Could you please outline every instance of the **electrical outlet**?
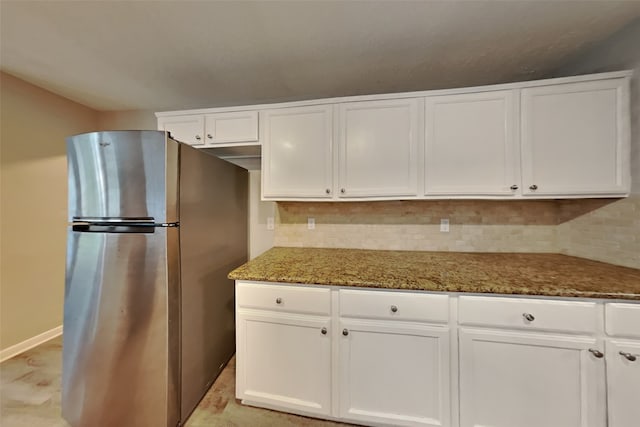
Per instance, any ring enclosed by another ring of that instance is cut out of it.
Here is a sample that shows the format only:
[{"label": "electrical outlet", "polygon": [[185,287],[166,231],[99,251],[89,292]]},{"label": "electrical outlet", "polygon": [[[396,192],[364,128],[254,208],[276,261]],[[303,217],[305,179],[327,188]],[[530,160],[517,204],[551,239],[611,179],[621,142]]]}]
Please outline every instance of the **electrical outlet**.
[{"label": "electrical outlet", "polygon": [[444,218],[440,220],[440,232],[449,232],[449,220],[448,218]]},{"label": "electrical outlet", "polygon": [[267,230],[274,230],[275,227],[274,222],[274,217],[267,217]]},{"label": "electrical outlet", "polygon": [[315,218],[309,217],[308,218],[307,226],[308,230],[314,230],[315,228]]}]

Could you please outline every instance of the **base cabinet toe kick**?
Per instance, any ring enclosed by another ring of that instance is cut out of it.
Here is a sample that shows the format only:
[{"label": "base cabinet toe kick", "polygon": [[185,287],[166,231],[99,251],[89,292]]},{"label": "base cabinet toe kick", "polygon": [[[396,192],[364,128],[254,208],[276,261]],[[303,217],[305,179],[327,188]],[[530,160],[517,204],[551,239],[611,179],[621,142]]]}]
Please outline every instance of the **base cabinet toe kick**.
[{"label": "base cabinet toe kick", "polygon": [[371,426],[508,427],[632,427],[640,417],[640,303],[633,301],[518,296],[453,294],[382,289],[236,281],[237,364],[236,397],[245,404],[318,418]]}]

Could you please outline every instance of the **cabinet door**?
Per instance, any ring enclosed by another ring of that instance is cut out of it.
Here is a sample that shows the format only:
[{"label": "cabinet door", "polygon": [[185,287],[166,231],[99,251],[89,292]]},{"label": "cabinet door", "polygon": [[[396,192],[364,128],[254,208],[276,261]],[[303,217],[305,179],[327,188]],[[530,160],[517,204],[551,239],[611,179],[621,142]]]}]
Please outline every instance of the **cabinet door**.
[{"label": "cabinet door", "polygon": [[312,414],[329,415],[331,398],[331,331],[329,318],[303,315],[261,313],[239,310],[237,314],[237,355],[236,394],[239,399],[245,399],[250,403],[276,406]]},{"label": "cabinet door", "polygon": [[637,425],[640,419],[640,341],[609,340],[607,344],[607,383],[608,395],[609,427],[627,427]]},{"label": "cabinet door", "polygon": [[171,135],[175,140],[192,145],[202,145],[205,143],[204,136],[204,117],[201,115],[180,115],[182,116],[164,117],[158,118],[158,129],[170,132]]},{"label": "cabinet door", "polygon": [[478,93],[429,97],[425,98],[425,164],[424,175],[426,195],[500,195],[511,196],[516,194],[520,184],[519,155],[514,133],[514,112],[513,91],[498,91]]},{"label": "cabinet door", "polygon": [[339,105],[340,124],[339,129],[339,196],[348,198],[357,197],[417,197],[418,139],[418,101],[414,99],[397,100],[343,103]]},{"label": "cabinet door", "polygon": [[462,328],[459,332],[460,376],[460,407],[461,427],[478,427],[482,426],[501,427],[601,427],[606,425],[605,408],[604,359],[600,353],[600,359],[588,349],[603,351],[603,347],[595,338],[485,330],[475,330]]},{"label": "cabinet door", "polygon": [[628,81],[624,79],[615,79],[528,88],[522,90],[522,114],[521,123],[523,183],[523,195],[580,195],[584,194],[603,195],[626,194],[629,190],[629,150]]},{"label": "cabinet door", "polygon": [[263,132],[262,168],[263,172],[263,198],[332,198],[332,105],[321,105],[308,107],[274,109],[266,111],[261,119]]},{"label": "cabinet door", "polygon": [[384,423],[396,426],[450,426],[450,376],[449,331],[448,327],[434,327],[416,324],[342,319],[340,325],[339,347],[340,359],[340,402],[339,417],[355,421]]},{"label": "cabinet door", "polygon": [[206,137],[207,143],[216,144],[243,142],[254,142],[258,141],[258,111],[239,111],[237,112],[217,113],[205,115],[205,121]]}]

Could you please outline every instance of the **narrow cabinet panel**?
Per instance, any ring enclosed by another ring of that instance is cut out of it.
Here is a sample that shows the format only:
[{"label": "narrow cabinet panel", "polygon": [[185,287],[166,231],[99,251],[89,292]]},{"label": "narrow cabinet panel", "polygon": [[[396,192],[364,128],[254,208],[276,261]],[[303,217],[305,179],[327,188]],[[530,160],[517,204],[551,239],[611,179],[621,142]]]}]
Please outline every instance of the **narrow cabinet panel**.
[{"label": "narrow cabinet panel", "polygon": [[460,328],[459,333],[460,371],[460,411],[461,427],[478,427],[482,426],[501,427],[601,427],[606,424],[604,371],[605,363],[602,344],[596,338],[586,337],[513,332],[494,330],[479,330]]},{"label": "narrow cabinet panel", "polygon": [[261,117],[262,127],[262,144],[263,198],[296,198],[300,199],[311,198],[332,198],[332,138],[333,126],[332,113],[333,109],[331,105],[318,105],[307,107],[271,109],[264,112]]},{"label": "narrow cabinet panel", "polygon": [[534,87],[522,89],[522,118],[521,123],[523,183],[523,194],[531,196],[539,195],[626,194],[629,190],[629,130],[628,79],[610,79]]},{"label": "narrow cabinet panel", "polygon": [[425,98],[425,159],[424,178],[426,195],[498,195],[511,196],[519,194],[520,181],[519,172],[519,150],[515,137],[514,90],[498,91],[429,97]]},{"label": "narrow cabinet panel", "polygon": [[400,99],[393,100],[342,103],[338,105],[339,117],[339,192],[338,196],[342,198],[369,197],[417,197],[418,147],[418,99]]},{"label": "narrow cabinet panel", "polygon": [[640,419],[640,341],[610,340],[607,344],[607,377],[608,395],[609,427],[626,427],[636,425]]}]

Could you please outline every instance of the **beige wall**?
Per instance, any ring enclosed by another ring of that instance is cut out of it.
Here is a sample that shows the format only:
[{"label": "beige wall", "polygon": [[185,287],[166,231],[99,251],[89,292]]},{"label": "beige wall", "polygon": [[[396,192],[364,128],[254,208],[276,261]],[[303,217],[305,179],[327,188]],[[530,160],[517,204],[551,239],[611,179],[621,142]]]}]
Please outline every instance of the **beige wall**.
[{"label": "beige wall", "polygon": [[141,110],[131,110],[129,111],[108,111],[100,112],[98,118],[98,126],[96,130],[157,130],[157,120],[153,111]]},{"label": "beige wall", "polygon": [[65,137],[94,129],[98,122],[97,112],[6,74],[0,72],[0,219],[0,348],[4,349],[62,324],[64,285],[67,197]]}]

